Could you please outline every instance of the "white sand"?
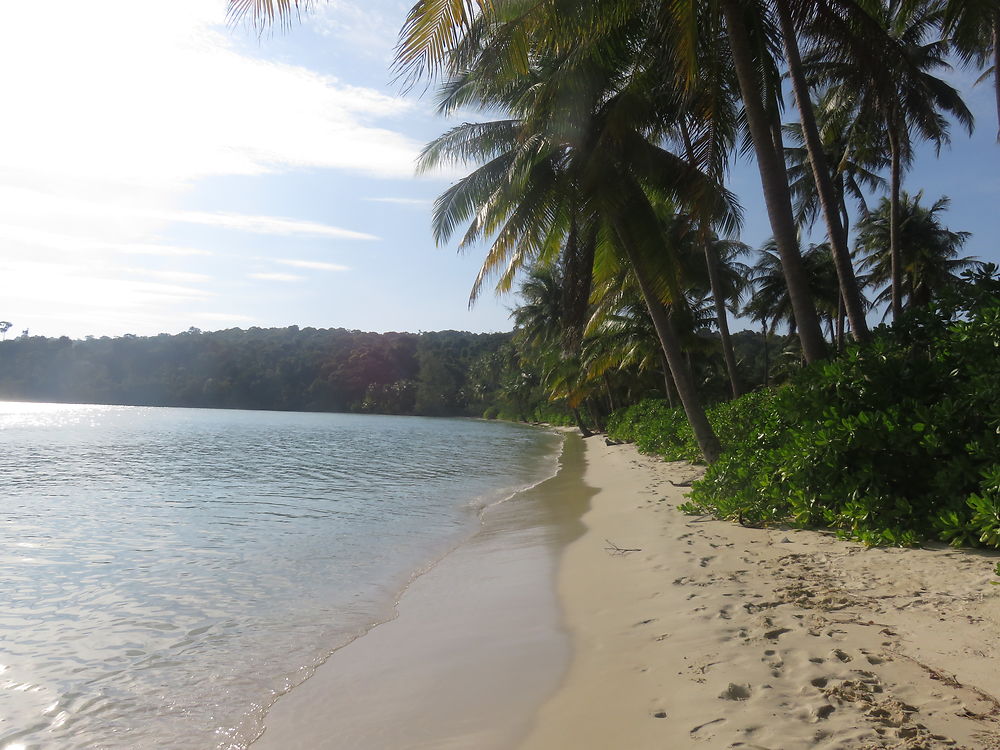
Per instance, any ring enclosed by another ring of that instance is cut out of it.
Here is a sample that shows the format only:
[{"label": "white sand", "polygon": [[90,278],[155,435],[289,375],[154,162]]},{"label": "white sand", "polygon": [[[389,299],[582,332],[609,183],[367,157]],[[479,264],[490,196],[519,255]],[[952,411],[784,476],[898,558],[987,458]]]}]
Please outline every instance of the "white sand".
[{"label": "white sand", "polygon": [[[990,586],[997,555],[949,550],[868,549],[818,532],[749,529],[728,523],[685,516],[675,509],[684,491],[669,484],[691,477],[695,468],[642,457],[630,446],[607,446],[597,436],[587,441],[585,481],[599,490],[583,519],[588,531],[569,546],[560,565],[559,588],[574,646],[574,659],[564,684],[544,705],[522,750],[589,750],[665,748],[845,749],[962,747],[974,750],[1000,749],[1000,668],[1000,587]],[[622,548],[639,548],[639,552],[615,553],[608,541]]]},{"label": "white sand", "polygon": [[333,654],[311,678],[278,700],[265,717],[265,731],[252,750],[443,750],[447,749],[508,750],[524,737],[537,708],[556,688],[572,657],[555,590],[557,556],[567,541],[583,531],[578,519],[590,495],[581,483],[583,446],[578,438],[567,443],[560,474],[532,490],[488,510],[481,532],[413,582],[398,604],[398,616]]},{"label": "white sand", "polygon": [[[693,477],[697,469],[640,456],[631,446],[606,446],[600,436],[584,441],[570,438],[571,453],[585,445],[584,481],[595,490],[580,531],[577,507],[591,495],[575,468],[550,485],[549,502],[525,507],[567,510],[553,526],[517,518],[518,505],[508,507],[485,532],[415,583],[399,604],[399,616],[336,654],[316,675],[276,704],[267,718],[267,732],[253,750],[308,748],[395,750],[418,748],[485,750],[677,750],[685,748],[741,748],[747,750],[850,750],[955,748],[1000,750],[1000,615],[1000,587],[990,585],[998,554],[939,549],[869,549],[819,532],[752,528],[682,514],[675,508],[686,490],[671,485]],[[569,538],[555,571],[551,550]],[[547,541],[530,530],[549,528]],[[552,589],[557,578],[561,615]]]}]

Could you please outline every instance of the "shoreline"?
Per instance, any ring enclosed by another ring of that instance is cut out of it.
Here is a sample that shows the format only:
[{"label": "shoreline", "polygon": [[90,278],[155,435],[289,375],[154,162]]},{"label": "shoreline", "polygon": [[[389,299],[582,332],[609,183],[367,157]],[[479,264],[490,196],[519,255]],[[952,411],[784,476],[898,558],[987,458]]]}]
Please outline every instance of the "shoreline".
[{"label": "shoreline", "polygon": [[509,750],[526,734],[536,708],[556,689],[572,657],[554,585],[560,550],[583,530],[578,520],[590,495],[582,484],[583,440],[564,434],[556,474],[481,510],[481,525],[474,535],[414,577],[395,603],[395,615],[334,652],[309,678],[278,698],[264,717],[264,731],[250,746],[252,750],[322,749],[385,750],[392,748],[472,748]]},{"label": "shoreline", "polygon": [[[532,489],[535,502],[493,505],[477,535],[415,581],[398,603],[398,615],[336,653],[311,678],[278,701],[264,721],[268,728],[251,750],[310,748],[348,750],[498,750],[724,748],[755,750],[1000,750],[1000,677],[992,663],[1000,654],[1000,587],[990,585],[998,554],[948,548],[867,548],[823,532],[776,528],[752,528],[678,512],[686,490],[675,485],[699,473],[699,468],[640,455],[634,447],[567,435],[558,475]],[[530,506],[542,515],[518,515]]]},{"label": "shoreline", "polygon": [[600,440],[587,440],[585,482],[598,490],[582,520],[588,530],[567,547],[560,565],[559,591],[574,647],[573,663],[558,691],[541,707],[530,734],[517,750],[645,748],[755,748],[759,750],[934,748],[998,749],[1000,739],[1000,677],[992,663],[1000,653],[1000,587],[990,585],[997,554],[943,547],[932,549],[867,548],[820,532],[777,528],[751,529],[727,522],[688,516],[675,509],[686,491],[670,484],[691,478],[698,468],[643,456],[630,445],[607,446]]}]

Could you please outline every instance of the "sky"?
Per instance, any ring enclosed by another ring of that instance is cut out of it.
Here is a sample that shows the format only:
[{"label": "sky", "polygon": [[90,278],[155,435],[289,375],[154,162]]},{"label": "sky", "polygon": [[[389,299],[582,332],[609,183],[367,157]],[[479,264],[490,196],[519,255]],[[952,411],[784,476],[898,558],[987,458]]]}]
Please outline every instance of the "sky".
[{"label": "sky", "polygon": [[[390,73],[393,44],[409,4],[398,0],[320,0],[288,28],[264,33],[226,23],[225,0],[173,0],[169,3],[51,1],[16,4],[7,10],[0,36],[0,93],[0,319],[13,323],[11,334],[94,336],[297,325],[372,330],[509,330],[512,299],[483,295],[470,311],[467,297],[482,258],[482,247],[458,254],[454,245],[437,247],[431,235],[431,203],[460,173],[414,176],[414,160],[422,145],[453,124],[435,115],[432,92],[403,92]],[[980,125],[973,139],[956,130],[951,149],[924,152],[905,182],[911,193],[923,188],[929,202],[943,194],[953,198],[947,225],[974,233],[966,252],[1000,263],[1000,147],[994,143],[996,120],[991,89],[971,86],[976,73],[957,70],[951,77],[963,89]],[[747,210],[742,240],[760,246],[769,235],[755,164],[742,161],[732,171],[732,185]]]}]

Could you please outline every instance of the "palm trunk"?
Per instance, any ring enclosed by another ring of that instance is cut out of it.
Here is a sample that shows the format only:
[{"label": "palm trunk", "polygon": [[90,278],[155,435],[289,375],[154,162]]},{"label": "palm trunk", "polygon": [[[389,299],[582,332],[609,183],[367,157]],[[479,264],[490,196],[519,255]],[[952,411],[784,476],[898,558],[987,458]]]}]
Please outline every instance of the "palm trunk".
[{"label": "palm trunk", "polygon": [[[744,392],[741,385],[731,338],[724,298],[721,292],[722,285],[718,267],[719,259],[714,245],[709,238],[705,221],[699,219],[699,235],[704,251],[713,301],[717,318],[725,365],[730,382],[732,396],[735,400]],[[688,160],[692,167],[697,167],[697,163],[687,127],[682,118],[680,126]]]},{"label": "palm trunk", "polygon": [[762,89],[739,4],[734,0],[722,0],[722,6],[740,88],[755,150],[766,204],[772,230],[781,260],[784,274],[803,351],[808,362],[820,360],[826,355],[826,348],[813,301],[810,294],[799,248],[783,155],[777,151],[776,142],[781,135],[772,131],[773,117],[768,112],[761,98]]},{"label": "palm trunk", "polygon": [[619,226],[618,234],[652,320],[680,400],[695,437],[706,463],[714,463],[721,453],[721,447],[698,397],[693,380],[687,367],[682,349],[671,319],[646,276],[636,250],[623,234]]},{"label": "palm trunk", "polygon": [[706,464],[714,463],[723,451],[698,396],[698,392],[684,360],[684,353],[671,319],[648,279],[639,254],[628,238],[628,232],[620,225],[615,227],[616,233],[627,258],[651,319],[665,359],[689,424]]},{"label": "palm trunk", "polygon": [[769,387],[769,368],[770,364],[769,359],[769,353],[768,330],[766,322],[762,322],[762,331],[764,346],[764,361],[763,384],[765,387]]},{"label": "palm trunk", "polygon": [[836,332],[836,348],[838,352],[843,352],[845,340],[845,313],[843,297],[838,297],[837,325]]},{"label": "palm trunk", "polygon": [[571,410],[574,420],[583,437],[586,438],[591,437],[593,434],[587,427],[583,421],[578,408],[574,407]]},{"label": "palm trunk", "polygon": [[898,135],[890,124],[888,131],[888,137],[890,145],[891,166],[890,191],[890,250],[891,272],[891,309],[894,322],[898,320],[903,313],[902,300],[902,264],[900,248],[900,202],[901,180],[901,155]]},{"label": "palm trunk", "polygon": [[665,357],[661,353],[661,365],[664,384],[664,388],[668,405],[671,409],[675,407],[673,395],[674,390],[672,378],[669,367]]},{"label": "palm trunk", "polygon": [[852,333],[856,340],[864,341],[870,338],[863,306],[847,243],[846,233],[837,210],[838,202],[832,178],[826,161],[809,91],[803,70],[794,27],[786,0],[776,0],[789,71],[804,137],[821,207],[827,226],[833,258],[847,315],[851,322]]},{"label": "palm trunk", "polygon": [[606,372],[604,372],[602,377],[605,388],[609,406],[611,412],[616,411],[616,404],[613,395],[610,379]]}]

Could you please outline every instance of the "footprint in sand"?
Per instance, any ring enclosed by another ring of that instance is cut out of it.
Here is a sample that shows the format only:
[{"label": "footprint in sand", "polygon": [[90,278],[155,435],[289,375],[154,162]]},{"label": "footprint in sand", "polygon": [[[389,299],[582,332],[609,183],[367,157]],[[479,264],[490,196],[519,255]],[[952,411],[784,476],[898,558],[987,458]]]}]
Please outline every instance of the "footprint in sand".
[{"label": "footprint in sand", "polygon": [[850,662],[854,659],[850,655],[840,649],[834,649],[831,653],[831,655],[840,661],[844,663]]},{"label": "footprint in sand", "polygon": [[818,720],[825,720],[836,710],[834,706],[830,704],[826,704],[821,706],[816,709],[815,714]]},{"label": "footprint in sand", "polygon": [[707,556],[699,559],[699,565],[704,568],[708,566],[711,562],[711,561],[715,559],[714,556]]},{"label": "footprint in sand", "polygon": [[775,641],[779,639],[782,635],[786,633],[791,632],[789,628],[780,627],[775,629],[768,631],[764,633],[764,638]]},{"label": "footprint in sand", "polygon": [[689,731],[690,735],[696,735],[703,730],[709,727],[726,721],[726,718],[717,718],[696,726]]},{"label": "footprint in sand", "polygon": [[728,687],[719,696],[720,699],[734,701],[747,701],[751,696],[751,686],[748,684],[739,685],[731,682]]}]

